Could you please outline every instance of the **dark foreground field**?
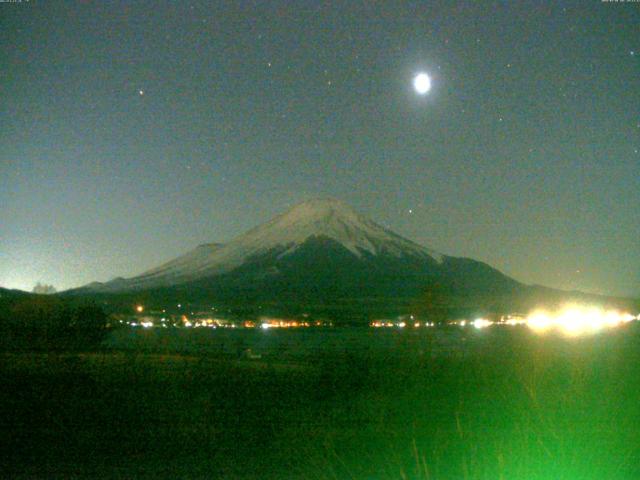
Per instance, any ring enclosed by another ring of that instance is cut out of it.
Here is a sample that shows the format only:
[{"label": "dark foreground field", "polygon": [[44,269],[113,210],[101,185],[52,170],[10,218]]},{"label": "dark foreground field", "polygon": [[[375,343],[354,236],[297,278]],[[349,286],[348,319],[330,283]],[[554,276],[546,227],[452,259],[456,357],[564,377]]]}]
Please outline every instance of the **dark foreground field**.
[{"label": "dark foreground field", "polygon": [[269,356],[260,360],[239,360],[209,352],[196,355],[131,351],[72,354],[13,353],[0,356],[0,477],[5,478],[143,478],[358,479],[636,479],[640,477],[640,327],[630,324],[623,329],[586,338],[536,337],[523,330],[492,328],[479,333],[485,338],[457,353],[432,355],[428,349],[403,351],[401,340],[394,347],[314,354],[300,359]]}]

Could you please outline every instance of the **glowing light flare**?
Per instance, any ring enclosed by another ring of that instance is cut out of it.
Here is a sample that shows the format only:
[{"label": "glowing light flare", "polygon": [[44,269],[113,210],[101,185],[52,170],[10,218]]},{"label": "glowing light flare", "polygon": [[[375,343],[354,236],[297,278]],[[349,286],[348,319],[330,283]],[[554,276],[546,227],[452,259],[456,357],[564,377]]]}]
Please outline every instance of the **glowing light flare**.
[{"label": "glowing light flare", "polygon": [[526,324],[528,322],[525,320],[513,319],[509,319],[504,322],[508,325],[513,326],[514,326]]},{"label": "glowing light flare", "polygon": [[480,329],[485,328],[493,324],[494,323],[489,320],[484,318],[478,318],[471,322],[476,329]]},{"label": "glowing light flare", "polygon": [[576,336],[584,334],[595,333],[605,328],[612,328],[634,320],[634,316],[628,313],[624,313],[614,310],[604,310],[600,308],[574,305],[564,306],[560,311],[553,314],[543,311],[536,311],[529,315],[526,320],[527,326],[537,333],[542,333],[552,329],[556,329],[568,336]]},{"label": "glowing light flare", "polygon": [[533,330],[537,332],[543,332],[549,329],[553,324],[552,320],[546,312],[540,311],[536,311],[529,317],[527,321],[527,325]]},{"label": "glowing light flare", "polygon": [[430,91],[431,87],[431,78],[425,73],[419,73],[414,77],[413,81],[413,85],[416,92],[420,95],[424,95]]}]

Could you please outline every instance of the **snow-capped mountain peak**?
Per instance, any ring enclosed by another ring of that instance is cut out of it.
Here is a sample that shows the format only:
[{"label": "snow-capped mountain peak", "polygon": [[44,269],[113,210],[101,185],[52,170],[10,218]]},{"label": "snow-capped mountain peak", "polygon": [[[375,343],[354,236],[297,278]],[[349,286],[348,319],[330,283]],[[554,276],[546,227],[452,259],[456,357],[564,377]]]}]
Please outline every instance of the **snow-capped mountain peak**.
[{"label": "snow-capped mountain peak", "polygon": [[[317,199],[303,202],[291,208],[286,212],[234,239],[225,245],[215,244],[205,244],[159,267],[127,280],[127,288],[145,288],[175,284],[207,277],[211,277],[232,271],[254,258],[274,252],[281,258],[295,251],[311,238],[324,238],[339,243],[356,257],[385,255],[396,257],[417,257],[441,263],[443,256],[437,253],[399,236],[361,215],[345,203],[334,199]],[[105,289],[109,289],[110,283],[104,284]],[[116,289],[122,288],[120,283]]]},{"label": "snow-capped mountain peak", "polygon": [[345,203],[334,199],[321,199],[307,201],[294,206],[286,212],[263,225],[252,230],[237,239],[242,244],[250,248],[268,249],[284,245],[290,246],[287,253],[294,250],[309,237],[326,237],[341,244],[355,255],[360,256],[366,252],[373,255],[384,253],[397,256],[408,254],[421,256],[428,255],[438,259],[440,255],[405,239],[391,232],[361,215]]}]

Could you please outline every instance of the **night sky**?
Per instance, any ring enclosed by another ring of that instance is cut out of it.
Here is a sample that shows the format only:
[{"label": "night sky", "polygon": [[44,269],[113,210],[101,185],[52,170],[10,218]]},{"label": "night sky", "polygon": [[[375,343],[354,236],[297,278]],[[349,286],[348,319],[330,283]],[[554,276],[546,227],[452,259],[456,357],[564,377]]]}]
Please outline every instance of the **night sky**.
[{"label": "night sky", "polygon": [[[616,295],[640,295],[640,3],[608,3],[597,0],[534,2],[333,2],[195,2],[66,2],[33,0],[0,5],[0,286],[30,290],[38,280],[62,289],[137,274],[206,242],[226,241],[300,201],[314,197],[338,197],[399,234],[444,253],[480,259],[523,282]],[[422,70],[431,76],[432,89],[422,97],[413,90],[412,78]]]}]

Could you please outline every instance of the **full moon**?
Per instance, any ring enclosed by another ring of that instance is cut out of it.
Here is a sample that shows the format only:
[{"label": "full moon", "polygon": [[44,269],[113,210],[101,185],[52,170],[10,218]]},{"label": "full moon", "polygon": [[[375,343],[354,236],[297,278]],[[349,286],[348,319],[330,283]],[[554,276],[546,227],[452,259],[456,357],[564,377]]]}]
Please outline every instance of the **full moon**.
[{"label": "full moon", "polygon": [[430,91],[431,87],[431,80],[429,76],[425,73],[418,73],[414,78],[413,82],[414,88],[419,95],[424,95]]}]

